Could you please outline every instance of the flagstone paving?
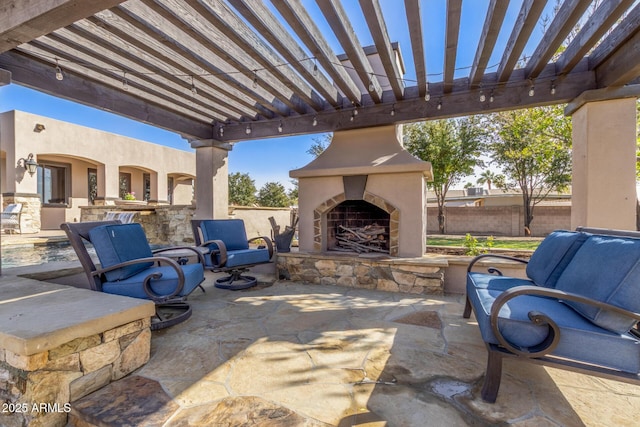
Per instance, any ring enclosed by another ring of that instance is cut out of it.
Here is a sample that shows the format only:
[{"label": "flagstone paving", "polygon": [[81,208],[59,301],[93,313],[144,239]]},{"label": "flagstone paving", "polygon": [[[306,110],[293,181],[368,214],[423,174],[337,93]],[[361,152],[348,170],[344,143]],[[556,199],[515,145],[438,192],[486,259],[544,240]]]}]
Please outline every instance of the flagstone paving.
[{"label": "flagstone paving", "polygon": [[534,365],[506,361],[501,389],[496,404],[485,403],[478,397],[487,355],[474,320],[462,319],[463,296],[421,296],[295,283],[282,281],[239,292],[221,290],[208,286],[205,294],[197,293],[190,298],[195,315],[180,325],[153,333],[150,362],[133,374],[73,403],[71,422],[78,426],[343,426],[477,426],[500,425],[527,426],[637,426],[637,409],[640,405],[640,387]]}]

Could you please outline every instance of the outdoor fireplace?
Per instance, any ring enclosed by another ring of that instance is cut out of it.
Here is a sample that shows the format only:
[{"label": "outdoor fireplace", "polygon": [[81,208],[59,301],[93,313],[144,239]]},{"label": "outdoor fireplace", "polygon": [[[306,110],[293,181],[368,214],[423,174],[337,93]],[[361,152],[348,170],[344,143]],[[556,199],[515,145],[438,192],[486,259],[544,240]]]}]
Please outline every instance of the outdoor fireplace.
[{"label": "outdoor fireplace", "polygon": [[402,126],[398,125],[335,132],[331,144],[321,155],[304,167],[290,172],[290,176],[299,180],[299,250],[310,253],[335,252],[350,252],[357,255],[367,253],[404,257],[421,257],[426,250],[426,179],[431,179],[431,165],[410,155],[402,146]]}]

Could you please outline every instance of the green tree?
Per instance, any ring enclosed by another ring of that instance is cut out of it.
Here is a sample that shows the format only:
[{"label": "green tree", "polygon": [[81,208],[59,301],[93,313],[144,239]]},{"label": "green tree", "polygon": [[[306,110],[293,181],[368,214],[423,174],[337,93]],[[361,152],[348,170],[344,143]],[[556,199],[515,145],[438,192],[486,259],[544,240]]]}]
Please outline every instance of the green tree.
[{"label": "green tree", "polygon": [[291,205],[291,201],[287,195],[284,187],[282,184],[275,182],[267,182],[260,189],[258,193],[258,202],[260,206],[269,207],[286,207]]},{"label": "green tree", "polygon": [[317,136],[312,139],[312,144],[310,148],[305,152],[316,157],[323,153],[331,142],[332,138],[332,134],[325,134],[321,136]]},{"label": "green tree", "polygon": [[456,119],[436,120],[405,126],[405,134],[406,138],[405,147],[413,155],[432,164],[434,180],[427,185],[433,189],[437,199],[439,231],[442,235],[445,231],[445,225],[444,204],[446,195],[449,189],[463,178],[473,173],[473,167],[483,165],[480,155],[483,151],[483,130],[478,116]]},{"label": "green tree", "polygon": [[257,192],[254,181],[250,178],[249,174],[237,172],[229,175],[229,202],[231,205],[246,206],[251,206],[257,203],[256,192]]},{"label": "green tree", "polygon": [[562,105],[550,106],[501,112],[489,116],[491,133],[487,144],[494,163],[501,167],[506,179],[494,183],[504,190],[519,189],[522,193],[523,201],[525,234],[530,236],[535,206],[553,191],[564,191],[571,182],[571,121],[564,114]]},{"label": "green tree", "polygon": [[286,195],[289,197],[291,205],[297,205],[298,203],[298,199],[299,189],[298,180],[296,179],[291,179],[290,182],[293,186]]}]

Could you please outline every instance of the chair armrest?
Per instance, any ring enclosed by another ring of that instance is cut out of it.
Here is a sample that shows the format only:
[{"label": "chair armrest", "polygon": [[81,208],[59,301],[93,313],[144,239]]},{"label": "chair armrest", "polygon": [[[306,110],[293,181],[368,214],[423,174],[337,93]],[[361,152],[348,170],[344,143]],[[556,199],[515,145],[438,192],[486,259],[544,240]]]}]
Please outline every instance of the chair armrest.
[{"label": "chair armrest", "polygon": [[156,262],[169,265],[176,271],[178,278],[178,284],[171,294],[164,295],[160,295],[153,291],[149,282],[153,279],[158,279],[162,276],[160,273],[154,272],[149,273],[145,278],[143,284],[145,292],[154,302],[165,302],[180,294],[184,288],[185,278],[183,270],[177,262],[170,258],[164,257],[145,257],[113,265],[109,267],[97,269],[91,273],[94,276],[101,276],[103,273],[131,265],[151,262],[155,263]]},{"label": "chair armrest", "polygon": [[249,239],[248,242],[249,243],[253,241],[261,239],[265,241],[269,254],[269,256],[270,260],[273,254],[273,244],[270,238],[265,236],[259,236]]},{"label": "chair armrest", "polygon": [[[528,264],[529,261],[525,259],[513,257],[505,255],[497,254],[482,254],[473,258],[470,263],[467,269],[467,273],[471,272],[474,265],[479,261],[485,258],[494,258]],[[494,267],[488,267],[488,272],[493,274],[494,273],[499,274],[497,275],[502,275],[502,272],[498,269]]]},{"label": "chair armrest", "polygon": [[193,252],[197,256],[200,263],[204,266],[205,264],[204,256],[202,252],[197,250],[192,246],[173,246],[171,247],[161,248],[153,250],[152,252],[153,254],[160,253],[168,251],[177,250],[187,250]]},{"label": "chair armrest", "polygon": [[[211,250],[210,256],[212,264],[215,268],[224,267],[227,261],[227,250],[226,246],[223,241],[219,240],[209,240],[204,242],[199,246],[206,246],[215,245],[217,249]],[[215,264],[214,259],[214,255],[219,254],[220,260],[219,264]]]},{"label": "chair armrest", "polygon": [[501,333],[498,326],[498,320],[500,309],[510,300],[518,296],[526,295],[550,297],[560,300],[568,300],[591,305],[633,318],[637,321],[640,321],[640,313],[632,312],[616,306],[573,293],[562,291],[555,289],[536,286],[524,285],[511,288],[502,292],[496,299],[491,308],[490,319],[492,330],[499,342],[512,353],[531,358],[543,356],[553,351],[559,342],[560,334],[560,330],[550,315],[536,311],[532,311],[527,314],[533,323],[541,325],[548,325],[549,329],[549,334],[545,340],[540,344],[534,347],[526,349],[513,345],[507,341]]}]

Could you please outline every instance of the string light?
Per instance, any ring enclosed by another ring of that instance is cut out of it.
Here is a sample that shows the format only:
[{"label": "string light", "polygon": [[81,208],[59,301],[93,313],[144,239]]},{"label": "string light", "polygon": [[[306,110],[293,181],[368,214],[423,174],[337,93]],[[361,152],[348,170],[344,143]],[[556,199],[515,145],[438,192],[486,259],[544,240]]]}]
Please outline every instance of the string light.
[{"label": "string light", "polygon": [[129,87],[128,82],[126,78],[126,71],[123,71],[123,81],[122,79],[123,85],[123,89],[126,91],[128,91]]},{"label": "string light", "polygon": [[494,92],[495,91],[491,90],[489,100],[490,103],[493,103],[494,101]]},{"label": "string light", "polygon": [[197,90],[195,84],[193,74],[191,77],[191,91],[193,96],[197,95]]},{"label": "string light", "polygon": [[278,127],[278,132],[281,133],[283,132],[283,125],[282,121],[280,121]]},{"label": "string light", "polygon": [[429,89],[429,83],[427,83],[426,93],[425,94],[424,98],[425,102],[429,102],[431,98],[430,92]]},{"label": "string light", "polygon": [[553,81],[552,80],[551,85],[550,94],[553,95],[557,94],[556,93],[556,87]]},{"label": "string light", "polygon": [[395,116],[396,112],[395,109],[395,105],[394,103],[390,112],[391,117],[392,116]]},{"label": "string light", "polygon": [[246,126],[245,133],[248,135],[252,133],[252,129],[250,124]]},{"label": "string light", "polygon": [[60,68],[58,63],[58,59],[56,59],[56,65],[55,74],[56,78],[58,81],[62,81],[64,78],[61,68]]},{"label": "string light", "polygon": [[314,127],[318,125],[317,115],[316,117],[315,115],[312,122],[312,126],[314,126]]},{"label": "string light", "polygon": [[373,73],[371,73],[370,78],[369,86],[368,88],[369,92],[373,92],[375,90],[375,86],[373,81],[374,75],[373,77]]},{"label": "string light", "polygon": [[352,123],[355,119],[356,111],[358,110],[354,110],[351,115],[350,118],[350,120]]},{"label": "string light", "polygon": [[534,86],[533,81],[531,81],[531,85],[528,92],[529,97],[533,97],[535,94],[535,90]]},{"label": "string light", "polygon": [[219,131],[219,136],[222,137],[224,136],[224,127],[222,126],[220,126]]},{"label": "string light", "polygon": [[258,87],[258,83],[257,70],[254,70],[253,89],[254,87],[254,89]]},{"label": "string light", "polygon": [[353,112],[353,116],[357,116],[358,114],[358,110],[356,107]]},{"label": "string light", "polygon": [[481,88],[480,92],[479,101],[482,103],[486,101],[486,97],[484,93]]},{"label": "string light", "polygon": [[440,99],[437,105],[437,110],[441,110],[442,108],[442,102]]},{"label": "string light", "polygon": [[318,74],[318,71],[317,58],[314,58],[314,64],[313,71],[312,73],[315,78]]}]

